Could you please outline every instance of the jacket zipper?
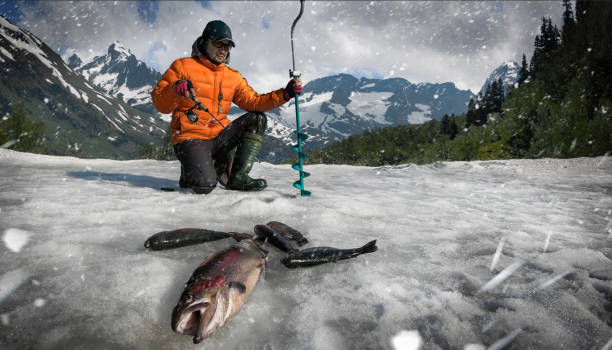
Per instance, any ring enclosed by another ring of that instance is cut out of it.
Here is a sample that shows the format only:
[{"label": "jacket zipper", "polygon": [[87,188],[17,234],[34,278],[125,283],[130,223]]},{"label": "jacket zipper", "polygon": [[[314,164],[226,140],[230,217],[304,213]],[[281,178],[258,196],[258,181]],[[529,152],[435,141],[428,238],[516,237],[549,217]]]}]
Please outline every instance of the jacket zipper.
[{"label": "jacket zipper", "polygon": [[[217,72],[214,72],[214,84],[215,84],[214,86],[216,86],[217,80]],[[213,101],[213,110],[212,108],[213,114],[215,110],[214,103],[214,99]],[[212,121],[214,120],[210,120],[210,123],[214,122]],[[213,94],[214,92],[214,87],[213,88]]]},{"label": "jacket zipper", "polygon": [[223,97],[222,90],[222,81],[220,81],[219,84],[219,92],[218,96],[219,108],[219,117],[222,113],[222,101]]}]

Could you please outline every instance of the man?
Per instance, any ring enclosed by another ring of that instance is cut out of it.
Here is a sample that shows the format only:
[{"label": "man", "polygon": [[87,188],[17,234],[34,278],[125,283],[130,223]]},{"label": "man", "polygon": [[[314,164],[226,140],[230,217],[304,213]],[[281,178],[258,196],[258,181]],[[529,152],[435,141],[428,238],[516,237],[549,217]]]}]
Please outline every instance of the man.
[{"label": "man", "polygon": [[[300,93],[302,83],[299,78],[290,80],[286,87],[261,95],[254,91],[238,71],[228,66],[231,47],[235,47],[229,27],[223,21],[215,20],[207,24],[201,37],[197,38],[192,47],[192,56],[175,60],[164,74],[152,92],[153,103],[161,113],[172,113],[171,130],[173,148],[181,164],[180,186],[190,188],[197,194],[208,194],[215,188],[217,181],[229,189],[243,191],[255,191],[262,190],[268,185],[264,179],[254,179],[248,176],[261,145],[267,122],[264,112],[279,107]],[[242,109],[249,112],[232,121],[226,118],[230,110],[232,102]],[[195,100],[199,100],[205,108],[193,109],[196,104]]]}]

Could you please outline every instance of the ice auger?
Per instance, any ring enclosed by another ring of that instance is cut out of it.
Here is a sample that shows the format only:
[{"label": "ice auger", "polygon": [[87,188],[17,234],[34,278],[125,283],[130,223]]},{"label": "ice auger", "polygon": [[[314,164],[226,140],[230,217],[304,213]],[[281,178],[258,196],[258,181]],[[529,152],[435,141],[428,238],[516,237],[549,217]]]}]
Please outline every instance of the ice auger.
[{"label": "ice auger", "polygon": [[[311,175],[303,170],[303,160],[307,157],[305,153],[302,152],[302,142],[306,140],[308,136],[301,132],[299,114],[299,94],[296,93],[295,98],[296,122],[296,129],[295,133],[297,136],[297,144],[291,148],[298,153],[298,162],[292,165],[292,168],[299,171],[299,180],[294,182],[292,185],[301,191],[301,196],[310,196],[311,192],[304,189],[304,178]],[[291,45],[293,69],[289,70],[290,78],[294,79],[300,77],[301,73],[295,71],[295,62],[294,49],[293,32],[295,27],[303,12],[304,6],[304,0],[300,0],[300,11],[293,23],[291,29]]]}]

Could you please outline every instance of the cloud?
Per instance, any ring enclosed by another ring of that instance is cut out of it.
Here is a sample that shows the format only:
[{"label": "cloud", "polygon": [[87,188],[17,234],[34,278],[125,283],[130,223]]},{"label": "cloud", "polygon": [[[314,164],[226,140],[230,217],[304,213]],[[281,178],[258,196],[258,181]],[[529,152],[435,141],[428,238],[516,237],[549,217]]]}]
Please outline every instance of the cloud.
[{"label": "cloud", "polygon": [[[342,72],[361,73],[367,77],[403,77],[412,82],[454,82],[458,87],[478,91],[492,70],[507,60],[520,61],[522,53],[531,54],[542,16],[550,17],[558,24],[563,8],[559,1],[445,2],[381,1],[322,1],[306,1],[303,15],[294,32],[296,69],[302,72],[304,81]],[[209,20],[221,19],[231,27],[237,47],[232,50],[231,66],[239,70],[260,93],[283,87],[288,79],[288,69],[292,66],[290,35],[291,24],[299,11],[299,2],[221,1],[182,1],[136,2],[128,1],[76,2],[53,1],[21,4],[23,13],[20,24],[34,33],[65,57],[75,51],[85,60],[104,53],[111,43],[118,40],[132,51],[135,55],[163,73],[173,60],[190,54],[192,44]]]}]

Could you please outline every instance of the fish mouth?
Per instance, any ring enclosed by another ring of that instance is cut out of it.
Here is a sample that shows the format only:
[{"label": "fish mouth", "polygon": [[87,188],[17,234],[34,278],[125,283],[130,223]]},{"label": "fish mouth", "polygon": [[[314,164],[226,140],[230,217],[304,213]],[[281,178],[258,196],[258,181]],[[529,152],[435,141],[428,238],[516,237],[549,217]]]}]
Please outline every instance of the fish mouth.
[{"label": "fish mouth", "polygon": [[177,306],[174,310],[172,320],[172,329],[178,333],[188,335],[196,335],[200,326],[202,316],[210,306],[210,302],[206,301],[197,301],[184,308],[180,308]]},{"label": "fish mouth", "polygon": [[205,301],[200,300],[192,303],[182,308],[176,307],[173,313],[172,326],[173,330],[181,334],[193,336],[193,341],[196,345],[211,335],[219,328],[223,325],[230,315],[232,302],[229,296],[229,288],[221,288],[214,298]]}]

